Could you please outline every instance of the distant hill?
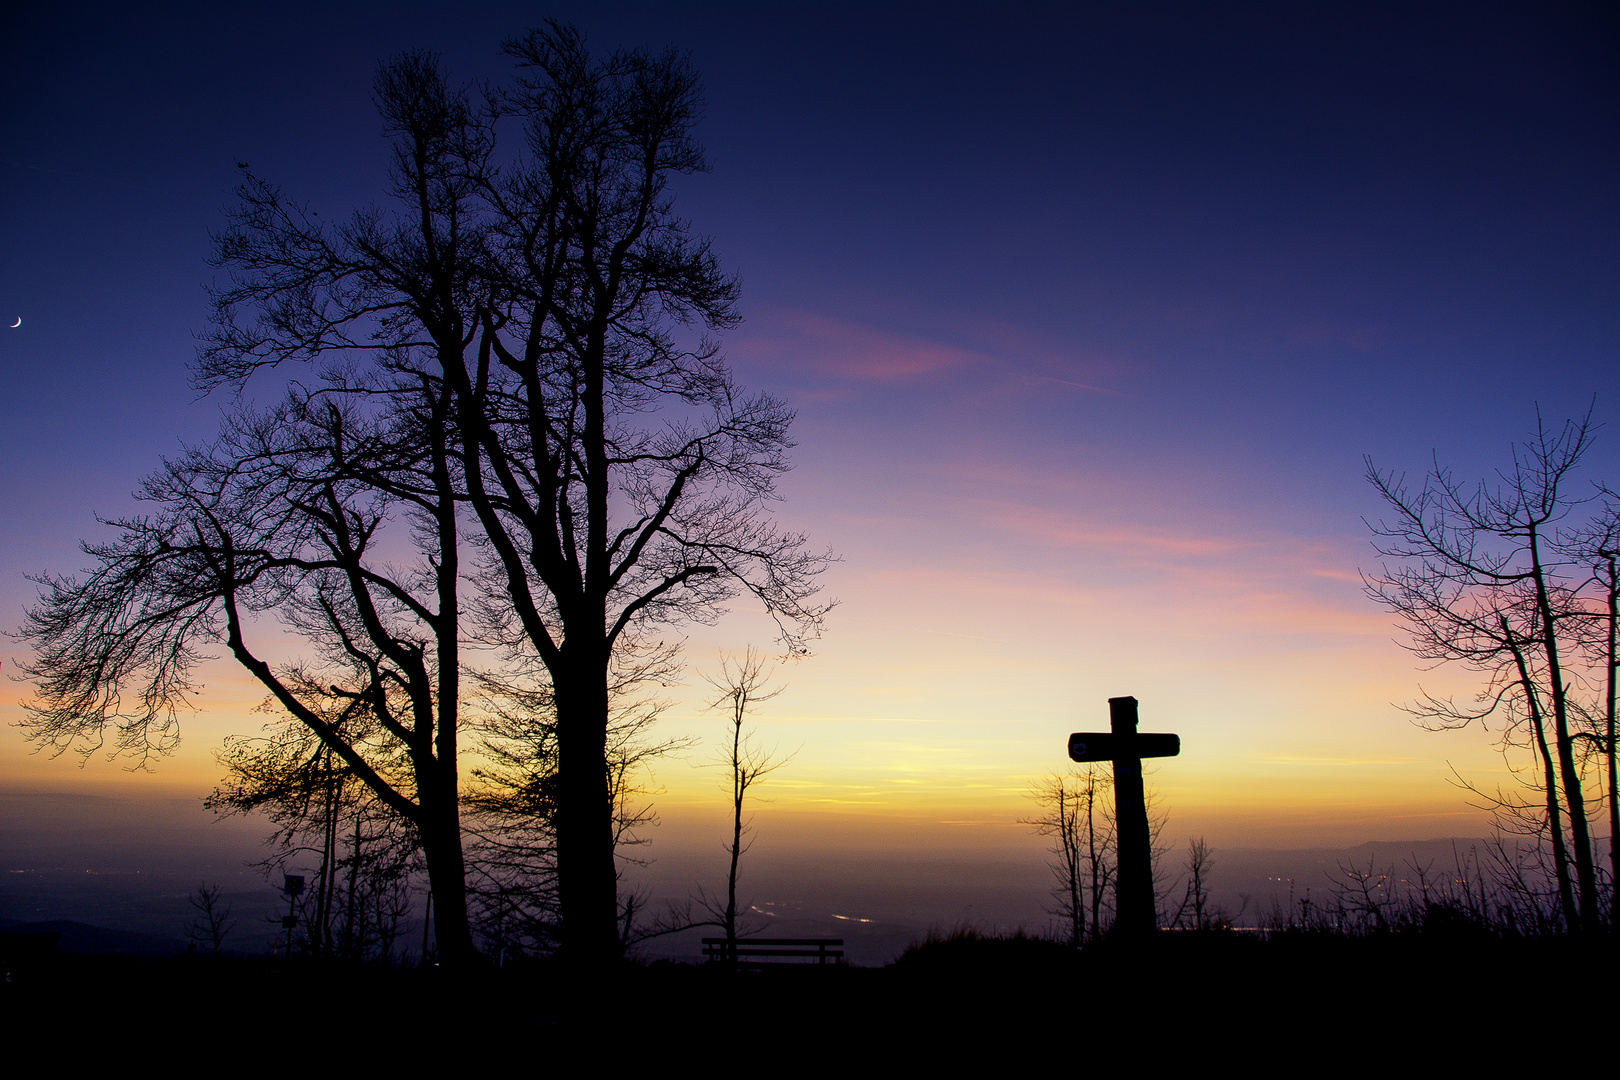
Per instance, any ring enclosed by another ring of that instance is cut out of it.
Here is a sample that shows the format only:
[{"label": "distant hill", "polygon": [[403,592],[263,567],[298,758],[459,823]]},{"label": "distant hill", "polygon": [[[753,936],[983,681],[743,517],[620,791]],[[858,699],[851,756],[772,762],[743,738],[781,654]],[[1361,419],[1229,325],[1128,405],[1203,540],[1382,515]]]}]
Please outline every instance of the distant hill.
[{"label": "distant hill", "polygon": [[172,956],[186,951],[187,943],[179,938],[114,930],[70,920],[54,920],[35,922],[24,922],[0,918],[0,935],[59,933],[58,948],[59,952],[105,955],[122,955],[142,957]]}]

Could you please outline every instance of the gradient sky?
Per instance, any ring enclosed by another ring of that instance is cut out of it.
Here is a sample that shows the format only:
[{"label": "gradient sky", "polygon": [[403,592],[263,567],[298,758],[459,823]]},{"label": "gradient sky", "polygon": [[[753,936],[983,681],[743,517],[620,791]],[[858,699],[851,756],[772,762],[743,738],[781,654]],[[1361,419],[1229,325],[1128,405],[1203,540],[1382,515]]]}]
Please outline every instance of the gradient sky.
[{"label": "gradient sky", "polygon": [[[1030,780],[1063,765],[1067,732],[1106,725],[1108,696],[1137,695],[1145,729],[1180,732],[1185,751],[1151,775],[1176,836],[1205,833],[1214,844],[1291,845],[1478,834],[1485,825],[1448,780],[1448,764],[1490,786],[1503,774],[1487,734],[1419,732],[1392,703],[1474,685],[1466,672],[1420,672],[1388,616],[1362,596],[1358,571],[1375,563],[1363,518],[1380,512],[1361,459],[1422,473],[1432,453],[1470,477],[1500,466],[1540,409],[1555,422],[1595,406],[1604,430],[1585,475],[1620,481],[1616,21],[1599,5],[996,5],[796,5],[333,4],[223,11],[217,6],[51,5],[12,17],[0,58],[0,316],[0,367],[8,391],[0,401],[0,622],[14,626],[34,593],[23,574],[83,566],[76,548],[178,442],[210,437],[223,402],[189,392],[186,369],[204,318],[210,230],[220,226],[240,161],[332,216],[377,197],[386,148],[367,94],[377,62],[404,48],[430,46],[462,78],[502,78],[498,42],[549,13],[578,23],[596,48],[675,45],[705,77],[711,173],[681,181],[679,207],[743,281],[744,324],[724,342],[742,383],[784,395],[800,412],[781,517],[841,554],[826,587],[840,602],[816,655],[782,672],[789,689],[759,712],[761,739],[798,755],[768,782],[784,837],[912,837],[917,844],[993,844],[1025,813]],[[181,753],[151,776],[30,756],[15,728],[0,729],[0,791],[207,791],[220,737],[256,727],[254,686],[224,663],[215,667]],[[769,642],[763,619],[742,609],[688,641],[690,689],[673,689],[664,731],[718,740],[698,682],[720,651]],[[709,825],[721,797],[701,749],[661,763],[651,783],[670,835]],[[0,718],[14,722],[25,686],[5,684]],[[6,673],[24,653],[0,641]]]}]

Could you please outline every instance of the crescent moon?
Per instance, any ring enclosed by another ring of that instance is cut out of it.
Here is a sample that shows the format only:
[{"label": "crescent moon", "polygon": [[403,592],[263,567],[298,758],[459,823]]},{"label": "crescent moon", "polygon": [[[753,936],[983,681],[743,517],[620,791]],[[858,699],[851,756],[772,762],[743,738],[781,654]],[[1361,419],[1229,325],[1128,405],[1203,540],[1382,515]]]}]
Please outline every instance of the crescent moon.
[{"label": "crescent moon", "polygon": [[15,323],[11,324],[11,328],[16,328],[20,327],[22,321],[19,315]]}]

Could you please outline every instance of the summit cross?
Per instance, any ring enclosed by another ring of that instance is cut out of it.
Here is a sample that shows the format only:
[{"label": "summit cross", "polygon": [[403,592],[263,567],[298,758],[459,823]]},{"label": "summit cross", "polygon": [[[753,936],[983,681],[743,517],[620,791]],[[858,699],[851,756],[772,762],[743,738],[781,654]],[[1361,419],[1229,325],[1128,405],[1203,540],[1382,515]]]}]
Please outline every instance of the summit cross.
[{"label": "summit cross", "polygon": [[1113,765],[1117,846],[1116,903],[1115,933],[1125,936],[1151,935],[1157,928],[1157,912],[1153,886],[1151,836],[1144,796],[1142,758],[1178,756],[1180,749],[1179,735],[1137,732],[1139,702],[1132,696],[1109,698],[1111,732],[1077,732],[1069,735],[1069,757],[1076,762],[1111,761]]}]

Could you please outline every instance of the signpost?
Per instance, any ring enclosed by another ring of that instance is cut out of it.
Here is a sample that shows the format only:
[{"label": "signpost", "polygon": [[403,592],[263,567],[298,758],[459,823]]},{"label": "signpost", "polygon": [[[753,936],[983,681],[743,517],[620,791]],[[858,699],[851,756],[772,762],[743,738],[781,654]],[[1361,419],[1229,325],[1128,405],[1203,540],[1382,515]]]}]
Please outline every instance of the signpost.
[{"label": "signpost", "polygon": [[1131,696],[1109,698],[1111,732],[1078,732],[1069,736],[1069,756],[1076,762],[1112,761],[1113,765],[1118,868],[1116,876],[1116,932],[1128,936],[1151,934],[1156,928],[1156,907],[1153,889],[1151,839],[1144,794],[1141,763],[1143,758],[1177,756],[1181,746],[1177,734],[1138,733],[1138,700]]},{"label": "signpost", "polygon": [[284,891],[289,899],[289,914],[282,917],[282,926],[286,933],[286,955],[284,959],[291,960],[291,942],[292,932],[296,928],[298,921],[296,910],[297,897],[302,893],[304,885],[304,879],[302,875],[284,875]]}]

